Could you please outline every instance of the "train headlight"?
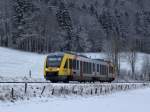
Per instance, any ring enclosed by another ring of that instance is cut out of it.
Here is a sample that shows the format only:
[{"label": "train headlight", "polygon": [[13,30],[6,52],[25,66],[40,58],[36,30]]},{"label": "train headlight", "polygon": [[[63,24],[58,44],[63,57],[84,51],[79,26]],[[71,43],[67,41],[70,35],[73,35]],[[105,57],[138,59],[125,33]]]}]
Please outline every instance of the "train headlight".
[{"label": "train headlight", "polygon": [[45,71],[48,71],[48,68],[46,68]]}]

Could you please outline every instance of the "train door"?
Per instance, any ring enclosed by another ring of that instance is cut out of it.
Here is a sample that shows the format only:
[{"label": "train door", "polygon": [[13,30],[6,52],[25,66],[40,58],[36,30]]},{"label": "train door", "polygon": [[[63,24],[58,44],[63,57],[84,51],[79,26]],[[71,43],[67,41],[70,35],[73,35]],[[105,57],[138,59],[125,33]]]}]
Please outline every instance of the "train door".
[{"label": "train door", "polygon": [[79,76],[80,76],[80,72],[79,65],[80,67],[79,63],[79,60],[76,60],[76,75]]},{"label": "train door", "polygon": [[108,66],[108,77],[111,77],[109,78],[113,77],[114,73],[113,75],[113,67],[110,63]]},{"label": "train door", "polygon": [[71,73],[69,73],[71,77],[73,73],[72,74],[73,70],[72,72],[73,64],[73,63],[72,59],[69,59],[69,71]]},{"label": "train door", "polygon": [[92,68],[92,75],[95,76],[96,74],[96,67],[95,69],[96,65],[97,64],[93,63]]},{"label": "train door", "polygon": [[80,61],[80,74],[81,80],[83,77],[83,63],[84,62]]},{"label": "train door", "polygon": [[69,59],[66,59],[65,66],[64,67],[64,71],[65,75],[69,75],[70,74],[69,63]]},{"label": "train door", "polygon": [[74,58],[73,62],[72,66],[73,64],[72,68],[72,72],[74,76],[76,76],[80,74],[79,71],[78,67],[79,65],[78,64],[79,60],[78,62],[76,58],[75,60]]}]

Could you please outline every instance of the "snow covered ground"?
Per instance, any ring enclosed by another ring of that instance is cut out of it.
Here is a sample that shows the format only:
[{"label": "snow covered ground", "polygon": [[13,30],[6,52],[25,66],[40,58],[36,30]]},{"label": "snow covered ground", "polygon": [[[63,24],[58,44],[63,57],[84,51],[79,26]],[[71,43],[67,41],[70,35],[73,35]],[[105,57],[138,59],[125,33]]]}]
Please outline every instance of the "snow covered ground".
[{"label": "snow covered ground", "polygon": [[9,49],[7,48],[0,47],[0,76],[5,77],[14,77],[12,78],[19,77],[29,77],[29,72],[31,69],[32,75],[32,77],[37,78],[43,78],[43,67],[45,56],[46,55],[40,55],[40,54],[24,52],[16,50]]},{"label": "snow covered ground", "polygon": [[[0,47],[0,80],[7,80],[11,77],[15,79],[12,80],[19,79],[17,80],[22,80],[18,78],[22,77],[25,78],[23,77],[29,78],[29,72],[31,69],[32,77],[34,78],[38,78],[43,80],[43,69],[45,57],[47,55],[41,55],[41,54],[25,52],[17,50],[15,50],[7,48]],[[92,58],[98,59],[106,59],[106,55],[103,53],[84,53],[84,55],[85,55]],[[130,66],[127,61],[126,57],[123,57],[122,55],[121,62],[121,69],[128,70],[130,70]],[[138,52],[138,57],[136,67],[137,70],[140,70],[142,65],[143,58],[145,54],[139,53]]]},{"label": "snow covered ground", "polygon": [[144,112],[149,112],[150,108],[149,110],[150,100],[149,101],[150,93],[150,88],[146,89],[143,89],[125,92],[123,92],[107,95],[102,96],[84,97],[79,97],[81,96],[75,97],[63,97],[59,98],[55,97],[45,98],[37,98],[27,101],[19,101],[15,103],[0,103],[0,112]]},{"label": "snow covered ground", "polygon": [[108,84],[110,83],[100,84],[102,83],[92,84],[65,84],[61,83],[57,84],[52,84],[48,83],[42,84],[35,83],[31,84],[12,84],[6,83],[4,84],[0,84],[0,101],[6,102],[7,101],[11,101],[15,102],[20,100],[31,99],[37,97],[46,97],[48,98],[54,96],[60,97],[65,96],[73,96],[71,97],[78,96],[97,96],[110,94],[122,91],[126,91],[150,87],[150,84],[148,83],[114,83]]}]

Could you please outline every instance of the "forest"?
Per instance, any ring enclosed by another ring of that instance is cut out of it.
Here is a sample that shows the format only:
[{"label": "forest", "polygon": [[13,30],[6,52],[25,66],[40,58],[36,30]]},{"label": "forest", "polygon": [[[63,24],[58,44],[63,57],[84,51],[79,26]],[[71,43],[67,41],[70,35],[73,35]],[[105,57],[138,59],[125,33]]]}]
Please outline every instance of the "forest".
[{"label": "forest", "polygon": [[0,0],[0,46],[3,46],[11,48],[18,49],[26,51],[42,53],[47,53],[57,51],[64,51],[87,52],[100,52],[115,48],[116,52],[122,52],[126,51],[133,50],[140,52],[150,53],[150,17],[150,0],[86,0]]}]

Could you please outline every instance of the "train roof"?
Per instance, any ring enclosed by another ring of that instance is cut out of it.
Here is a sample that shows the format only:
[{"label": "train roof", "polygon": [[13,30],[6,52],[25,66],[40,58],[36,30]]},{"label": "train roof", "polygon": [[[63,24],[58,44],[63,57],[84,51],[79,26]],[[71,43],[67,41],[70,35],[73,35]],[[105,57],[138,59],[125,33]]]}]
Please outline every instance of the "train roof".
[{"label": "train roof", "polygon": [[86,56],[78,53],[72,52],[56,52],[48,54],[48,56],[54,56],[52,55],[63,56],[64,54],[68,54],[78,56],[86,58],[89,58]]},{"label": "train roof", "polygon": [[56,52],[48,54],[48,56],[65,56],[63,55],[68,54],[82,57],[83,58],[92,59],[92,60],[104,62],[111,63],[111,61],[103,59],[93,59],[79,53],[71,52]]},{"label": "train roof", "polygon": [[106,62],[109,62],[110,64],[111,61],[103,59],[92,59],[94,60]]}]

